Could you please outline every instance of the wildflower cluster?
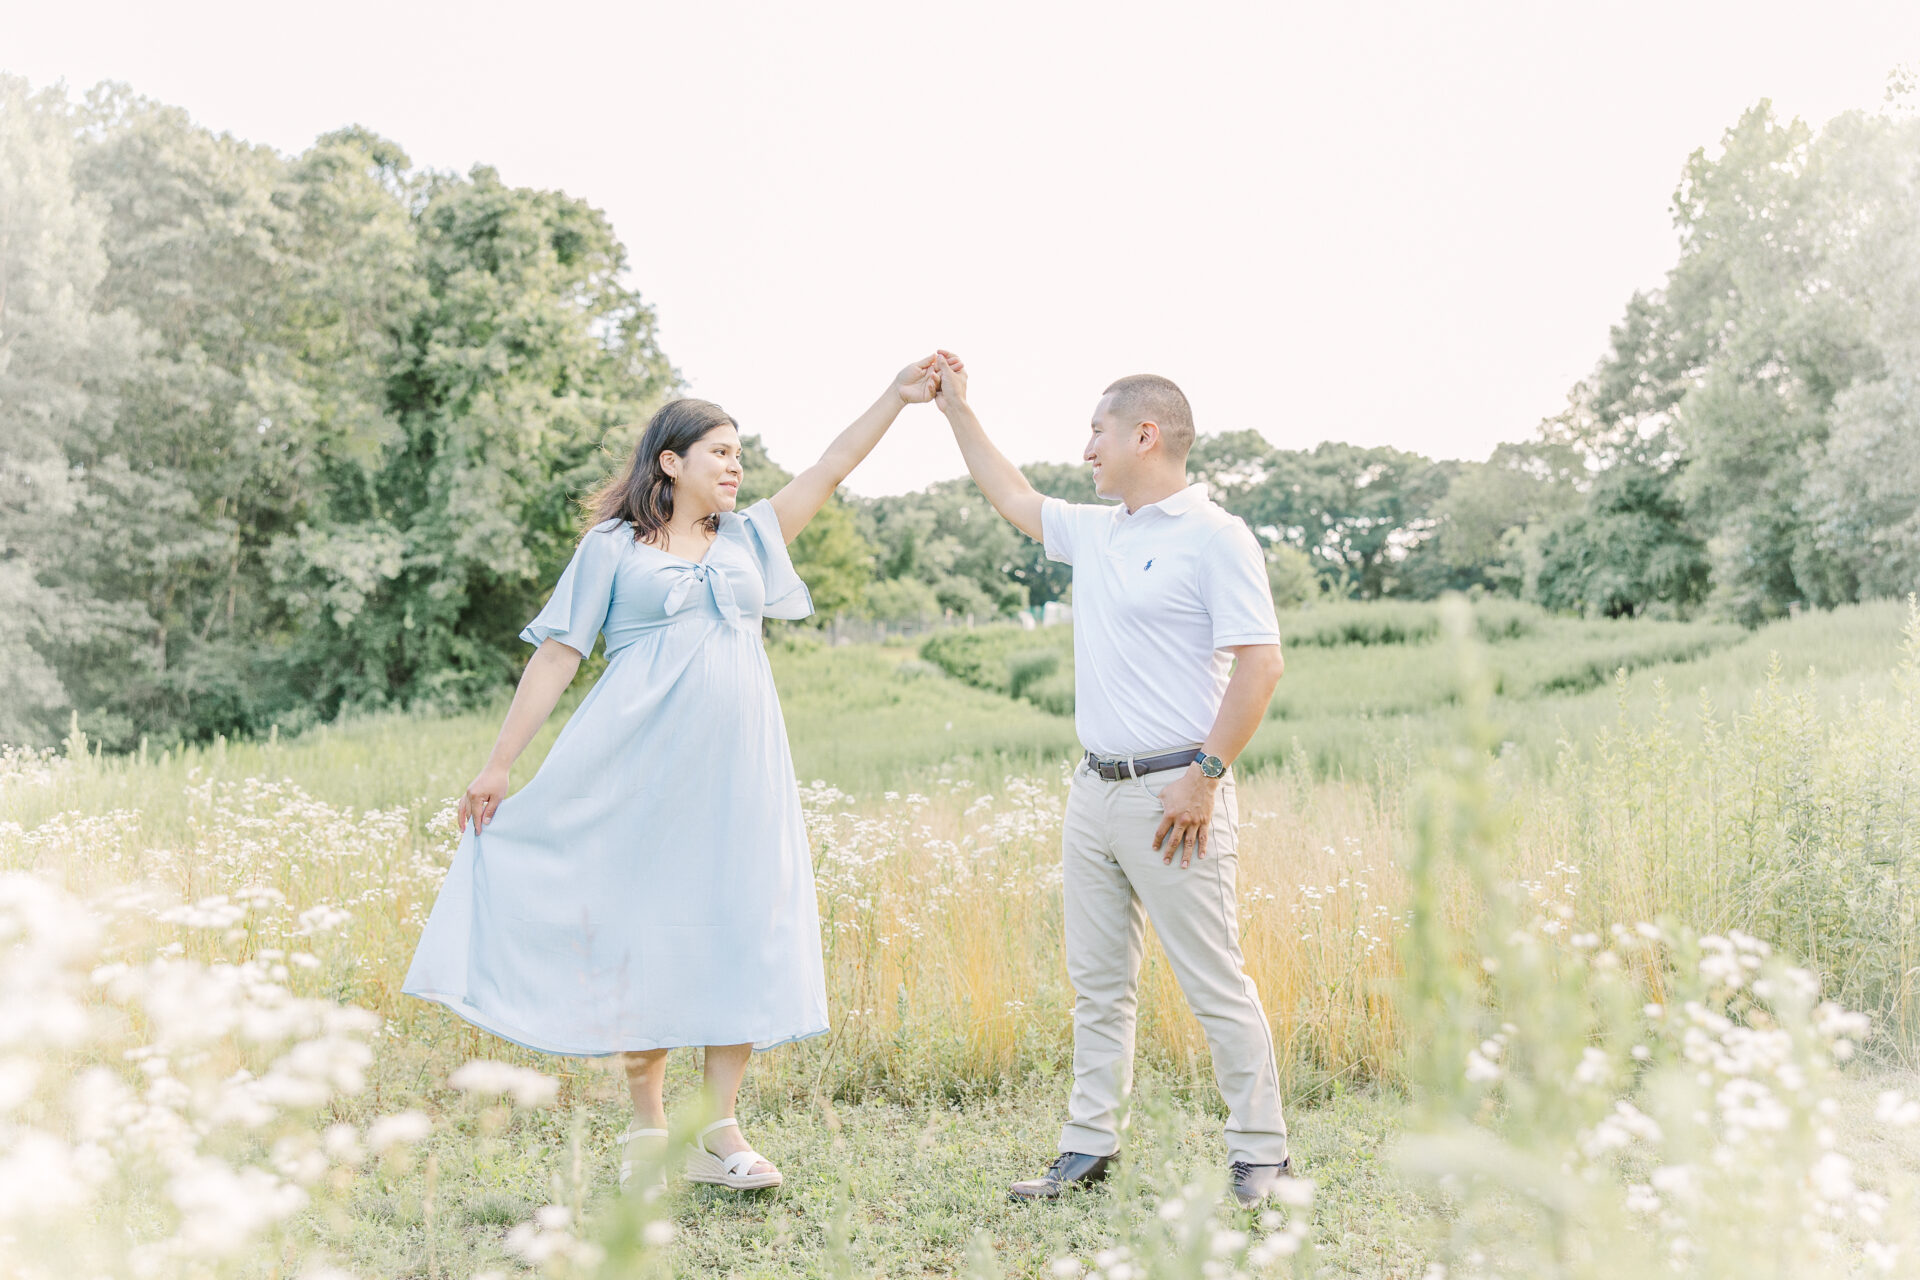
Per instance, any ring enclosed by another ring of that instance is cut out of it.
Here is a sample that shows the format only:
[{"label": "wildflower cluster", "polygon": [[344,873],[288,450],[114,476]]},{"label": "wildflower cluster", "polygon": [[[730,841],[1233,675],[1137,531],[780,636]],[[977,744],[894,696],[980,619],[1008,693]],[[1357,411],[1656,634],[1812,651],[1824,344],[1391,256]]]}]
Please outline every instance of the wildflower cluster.
[{"label": "wildflower cluster", "polygon": [[[1698,936],[1668,925],[1613,927],[1605,949],[1568,941],[1542,970],[1583,1009],[1584,1018],[1528,1027],[1509,1021],[1467,1051],[1459,1069],[1455,1113],[1475,1124],[1476,1139],[1438,1118],[1403,1146],[1401,1159],[1461,1203],[1465,1224],[1441,1266],[1452,1277],[1523,1276],[1575,1237],[1580,1255],[1608,1261],[1592,1271],[1731,1276],[1779,1265],[1799,1276],[1901,1271],[1915,1255],[1914,1206],[1862,1185],[1839,1126],[1843,1065],[1870,1031],[1869,1019],[1819,998],[1815,976],[1778,958],[1767,944],[1744,934]],[[1920,1106],[1897,1091],[1882,1091],[1875,1114],[1888,1127],[1920,1124]],[[1620,998],[1652,986],[1668,996],[1630,1006]]]},{"label": "wildflower cluster", "polygon": [[[391,917],[400,889],[438,882],[431,854],[415,849],[400,811],[362,815],[321,804],[289,783],[200,781],[190,787],[196,841],[184,851],[149,846],[130,815],[57,814],[33,827],[0,828],[0,853],[15,870],[0,872],[0,1238],[5,1238],[11,1275],[61,1277],[70,1275],[203,1276],[244,1268],[266,1251],[304,1260],[303,1276],[347,1278],[317,1243],[323,1208],[336,1218],[365,1180],[413,1167],[412,1150],[435,1140],[435,1122],[418,1107],[367,1116],[360,1104],[386,1024],[377,1013],[332,998],[371,922]],[[513,1064],[475,1061],[450,1073],[453,1089],[532,1107],[552,1102],[558,1082]],[[559,1246],[550,1212],[512,1237],[524,1253],[588,1261],[592,1245]],[[7,786],[38,776],[9,757]]]},{"label": "wildflower cluster", "polygon": [[[367,1011],[294,995],[275,975],[287,970],[265,958],[229,965],[162,955],[137,963],[107,958],[122,947],[127,924],[181,910],[160,906],[152,895],[131,890],[87,902],[32,873],[0,873],[0,1008],[0,1213],[22,1257],[73,1268],[63,1274],[195,1275],[210,1261],[237,1257],[309,1204],[315,1185],[354,1170],[377,1140],[344,1123],[317,1130],[328,1104],[363,1090],[378,1018]],[[146,1205],[139,1217],[156,1227],[124,1235],[82,1229],[107,1206]]]},{"label": "wildflower cluster", "polygon": [[[1487,755],[1463,750],[1426,778],[1418,802],[1411,882],[1416,914],[1407,941],[1408,1074],[1417,1081],[1416,1122],[1397,1148],[1398,1161],[1446,1198],[1452,1221],[1436,1250],[1435,1271],[1454,1280],[1537,1275],[1836,1275],[1912,1269],[1920,1221],[1911,1181],[1872,1185],[1842,1123],[1848,1085],[1843,1068],[1872,1033],[1871,1019],[1823,995],[1823,979],[1779,955],[1750,931],[1701,932],[1666,918],[1581,928],[1581,898],[1592,868],[1555,857],[1539,873],[1516,872],[1511,823]],[[1626,896],[1619,863],[1600,858],[1600,879],[1613,899]],[[1894,1120],[1908,1116],[1904,1095],[1888,1093],[1878,1110]],[[1468,697],[1469,725],[1484,735],[1482,692]]]}]

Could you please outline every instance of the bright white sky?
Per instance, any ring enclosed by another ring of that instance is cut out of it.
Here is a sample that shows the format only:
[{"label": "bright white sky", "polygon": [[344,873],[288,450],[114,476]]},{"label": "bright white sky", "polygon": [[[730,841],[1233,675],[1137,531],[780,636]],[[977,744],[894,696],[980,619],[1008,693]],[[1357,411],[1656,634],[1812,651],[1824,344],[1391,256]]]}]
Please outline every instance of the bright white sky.
[{"label": "bright white sky", "polygon": [[[633,2],[613,5],[335,0],[325,4],[0,0],[0,70],[80,89],[106,77],[188,110],[205,125],[296,152],[322,132],[356,121],[400,142],[417,163],[460,171],[484,161],[514,184],[561,188],[605,210],[630,252],[633,282],[658,311],[662,343],[695,394],[719,401],[787,467],[802,466],[910,360],[941,344],[968,359],[980,416],[1015,461],[1077,459],[1099,390],[1120,374],[1160,372],[1184,386],[1203,432],[1253,427],[1288,448],[1334,438],[1471,458],[1530,433],[1597,360],[1631,290],[1657,285],[1677,252],[1667,204],[1685,160],[1761,97],[1812,122],[1880,102],[1888,70],[1920,60],[1920,5],[1910,0],[1455,4],[988,4]],[[910,409],[849,485],[862,494],[898,493],[965,470],[936,409]]]}]

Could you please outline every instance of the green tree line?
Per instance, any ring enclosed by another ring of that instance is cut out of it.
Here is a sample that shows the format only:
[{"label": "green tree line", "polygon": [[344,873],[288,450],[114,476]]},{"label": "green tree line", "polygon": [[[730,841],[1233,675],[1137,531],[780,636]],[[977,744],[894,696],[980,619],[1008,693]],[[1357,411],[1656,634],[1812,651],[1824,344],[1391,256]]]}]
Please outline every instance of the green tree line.
[{"label": "green tree line", "polygon": [[[512,187],[483,165],[462,176],[415,167],[400,146],[360,127],[328,134],[294,157],[201,128],[183,112],[109,84],[77,98],[0,75],[0,742],[49,742],[72,716],[109,747],[296,728],[348,708],[473,703],[507,686],[525,655],[516,633],[549,591],[579,532],[579,497],[623,459],[644,416],[684,385],[655,338],[653,312],[625,282],[628,256],[601,212],[563,193]],[[1680,256],[1662,288],[1632,297],[1597,368],[1535,436],[1472,463],[1338,443],[1284,450],[1269,442],[1288,425],[1202,436],[1193,469],[1266,543],[1278,600],[1428,598],[1450,588],[1506,594],[1582,615],[1719,613],[1751,624],[1789,610],[1913,590],[1920,566],[1920,125],[1904,99],[1812,129],[1758,106],[1687,164],[1674,204]],[[793,549],[821,612],[906,623],[1001,615],[1063,598],[1068,577],[958,478],[901,497],[836,499]],[[1093,501],[1085,469],[1065,463],[1027,468],[1042,491]],[[771,491],[786,474],[750,436],[746,500]]]}]

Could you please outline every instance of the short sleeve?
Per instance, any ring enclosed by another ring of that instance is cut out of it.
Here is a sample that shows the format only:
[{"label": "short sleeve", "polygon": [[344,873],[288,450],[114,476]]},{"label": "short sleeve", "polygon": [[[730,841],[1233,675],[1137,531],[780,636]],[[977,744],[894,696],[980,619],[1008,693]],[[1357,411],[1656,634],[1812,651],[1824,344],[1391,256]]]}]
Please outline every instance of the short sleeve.
[{"label": "short sleeve", "polygon": [[1213,537],[1202,560],[1201,592],[1212,624],[1213,644],[1216,649],[1249,644],[1279,644],[1279,633],[1265,558],[1257,539],[1243,521],[1237,518]]},{"label": "short sleeve", "polygon": [[765,585],[763,616],[787,620],[799,620],[815,612],[809,590],[793,566],[777,514],[769,500],[762,499],[749,506],[742,516],[744,531]]},{"label": "short sleeve", "polygon": [[1071,503],[1056,497],[1045,497],[1040,508],[1044,551],[1047,558],[1070,565],[1074,562],[1087,514],[1095,511],[1111,516],[1111,508]]},{"label": "short sleeve", "polygon": [[589,656],[609,614],[616,570],[623,549],[622,540],[632,537],[625,524],[608,521],[589,531],[581,540],[546,605],[520,633],[522,640],[537,646],[549,638],[558,639],[584,656]]}]

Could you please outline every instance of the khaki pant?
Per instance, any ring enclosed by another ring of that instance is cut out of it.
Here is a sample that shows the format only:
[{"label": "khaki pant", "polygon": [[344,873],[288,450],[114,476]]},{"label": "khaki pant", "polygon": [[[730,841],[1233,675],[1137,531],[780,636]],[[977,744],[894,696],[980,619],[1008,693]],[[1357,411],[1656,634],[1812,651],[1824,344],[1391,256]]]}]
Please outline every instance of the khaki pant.
[{"label": "khaki pant", "polygon": [[1076,993],[1074,1083],[1059,1150],[1109,1155],[1119,1150],[1122,1107],[1131,1090],[1138,979],[1144,953],[1144,922],[1150,919],[1180,987],[1206,1035],[1217,1084],[1230,1112],[1225,1131],[1231,1160],[1274,1165],[1287,1157],[1287,1140],[1270,1025],[1252,980],[1245,974],[1237,921],[1237,808],[1231,771],[1218,789],[1206,856],[1183,869],[1177,852],[1170,866],[1151,845],[1163,814],[1158,795],[1185,771],[1169,770],[1108,782],[1083,763],[1074,772],[1063,831],[1065,936],[1068,973]]}]

